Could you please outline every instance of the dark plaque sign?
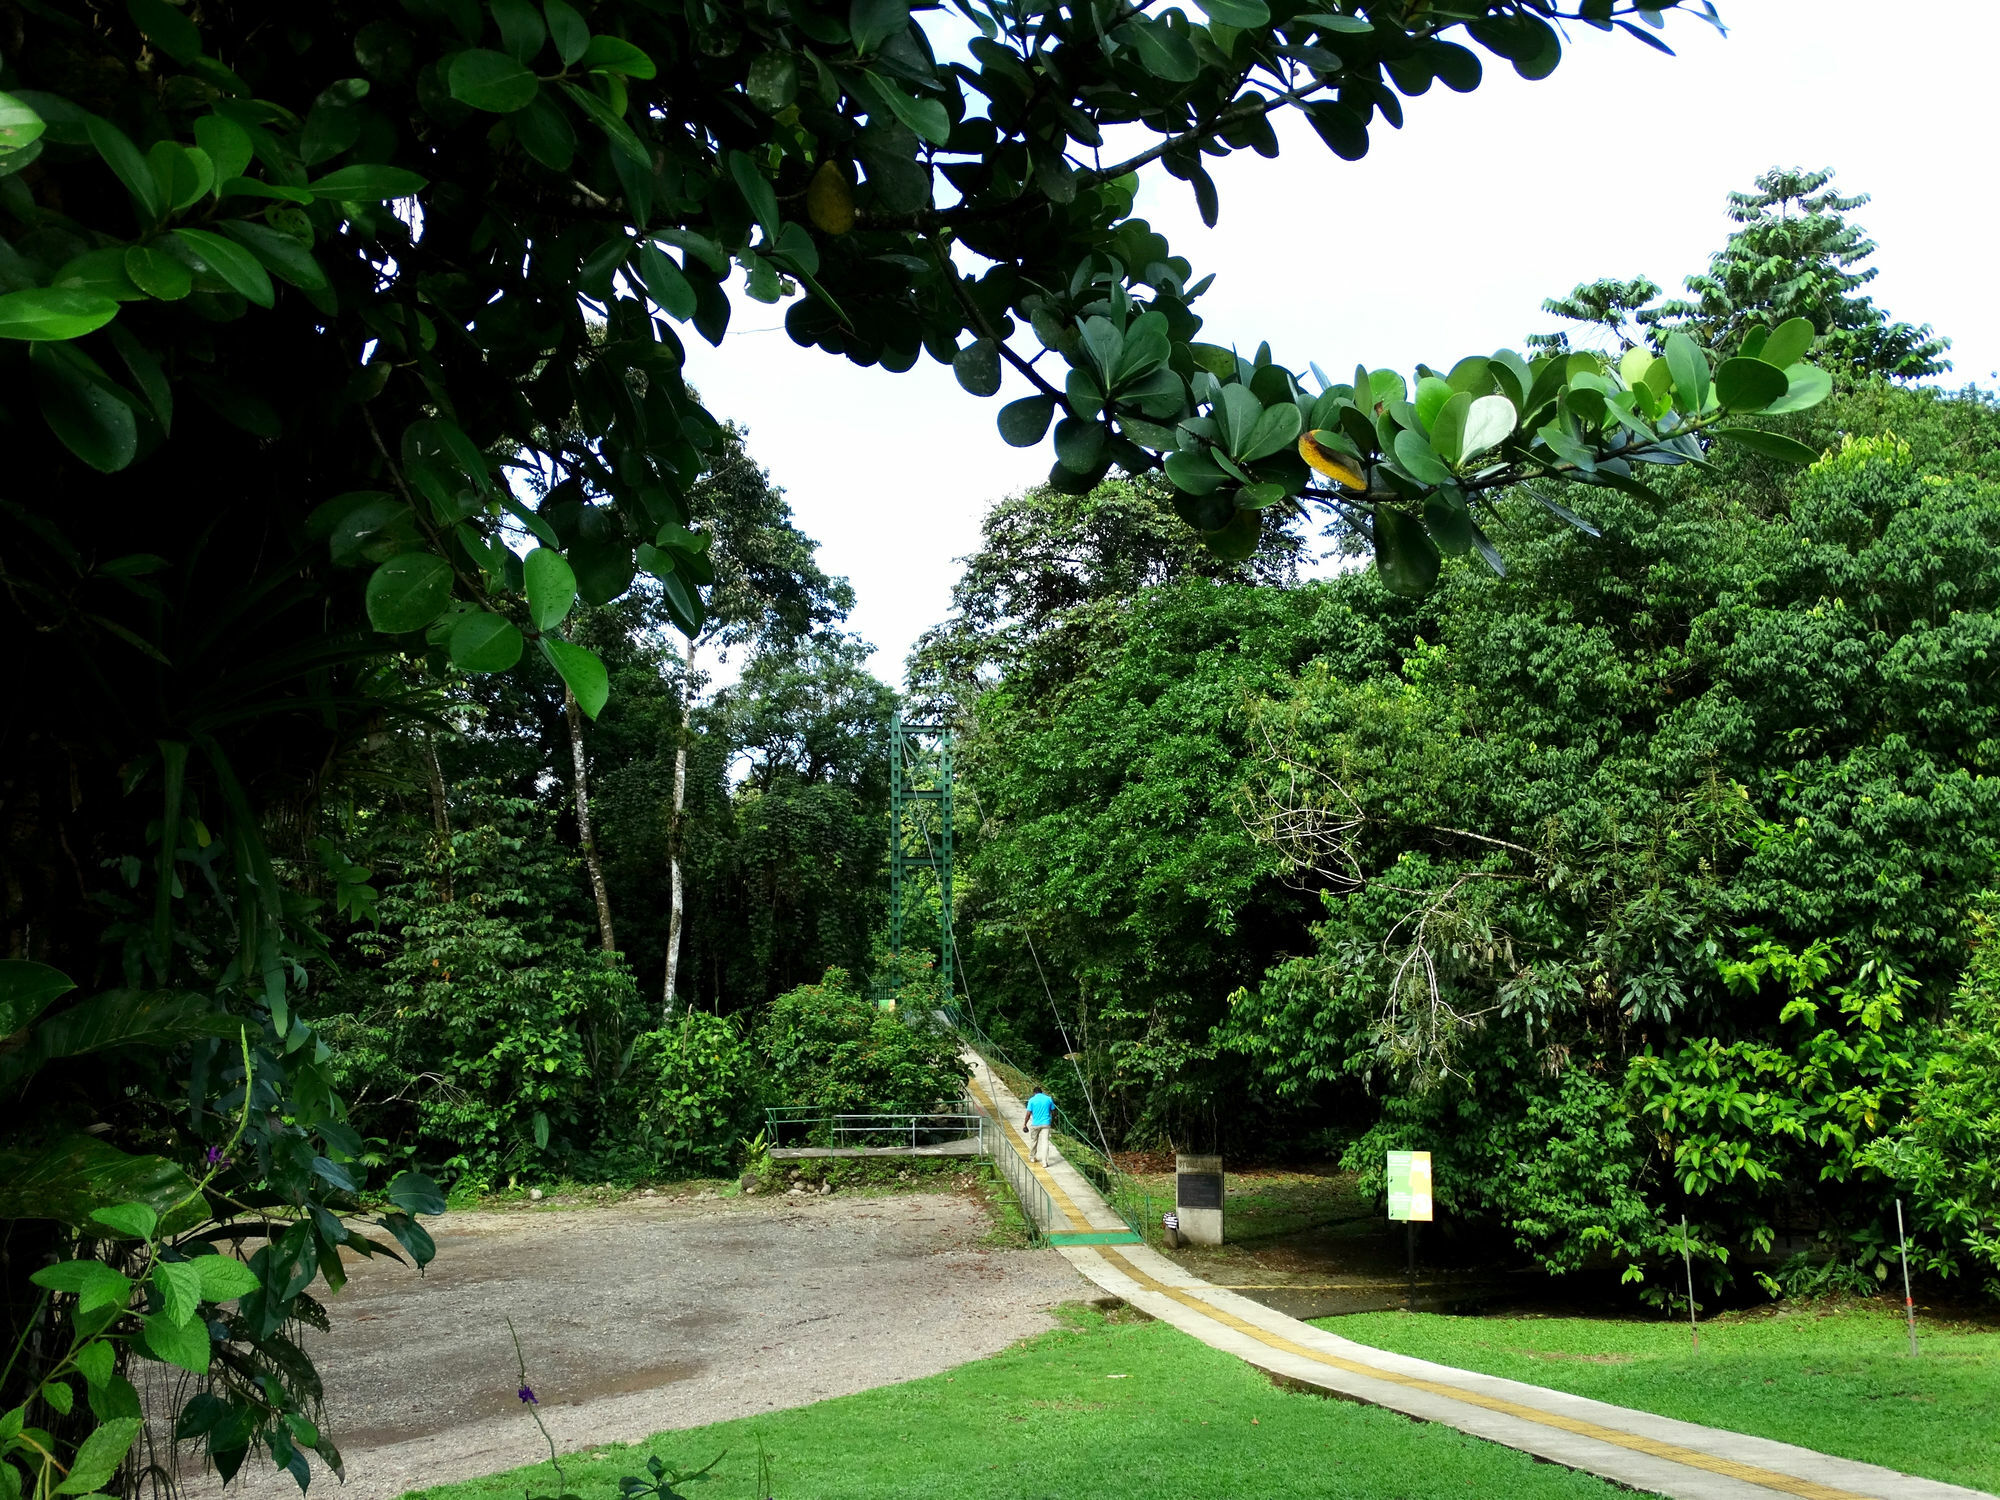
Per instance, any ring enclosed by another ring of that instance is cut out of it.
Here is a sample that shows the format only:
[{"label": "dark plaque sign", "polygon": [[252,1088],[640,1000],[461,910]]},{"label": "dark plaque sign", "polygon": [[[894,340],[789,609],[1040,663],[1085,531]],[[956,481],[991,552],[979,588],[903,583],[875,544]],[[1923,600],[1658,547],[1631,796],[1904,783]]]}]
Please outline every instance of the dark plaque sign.
[{"label": "dark plaque sign", "polygon": [[1216,1172],[1180,1172],[1177,1176],[1177,1201],[1179,1207],[1195,1209],[1221,1209],[1223,1205],[1223,1174]]}]

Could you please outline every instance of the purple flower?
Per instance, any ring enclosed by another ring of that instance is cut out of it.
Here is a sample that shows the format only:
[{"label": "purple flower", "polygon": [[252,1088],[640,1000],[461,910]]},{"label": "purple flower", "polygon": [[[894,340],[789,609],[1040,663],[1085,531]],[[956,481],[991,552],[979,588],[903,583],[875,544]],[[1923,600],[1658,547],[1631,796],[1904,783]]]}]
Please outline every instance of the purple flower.
[{"label": "purple flower", "polygon": [[230,1159],[224,1155],[222,1149],[216,1146],[212,1146],[207,1149],[205,1156],[205,1163],[211,1167],[226,1167],[230,1165]]},{"label": "purple flower", "polygon": [[529,1386],[523,1385],[518,1391],[519,1399],[526,1404],[539,1404],[536,1395]]}]

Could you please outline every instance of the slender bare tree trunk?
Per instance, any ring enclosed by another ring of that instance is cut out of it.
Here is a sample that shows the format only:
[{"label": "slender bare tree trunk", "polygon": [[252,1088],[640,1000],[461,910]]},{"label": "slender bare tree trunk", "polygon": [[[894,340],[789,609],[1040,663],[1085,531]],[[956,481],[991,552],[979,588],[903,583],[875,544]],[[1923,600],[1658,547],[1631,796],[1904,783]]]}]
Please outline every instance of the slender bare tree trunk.
[{"label": "slender bare tree trunk", "polygon": [[609,954],[616,949],[608,892],[590,821],[586,765],[583,743],[581,712],[573,693],[565,685],[564,704],[573,762],[573,780],[579,837],[595,899],[602,949]]},{"label": "slender bare tree trunk", "polygon": [[675,758],[672,813],[669,821],[670,913],[663,993],[663,1016],[670,1019],[675,1009],[679,954],[684,917],[683,883],[680,855],[685,796],[689,719],[697,644],[695,636],[687,636],[686,672],[681,689],[680,720]]},{"label": "slender bare tree trunk", "polygon": [[434,736],[426,732],[425,742],[435,830],[439,845],[443,871],[444,898],[448,903],[454,899],[451,859],[451,832],[448,820],[446,794],[435,746]]}]

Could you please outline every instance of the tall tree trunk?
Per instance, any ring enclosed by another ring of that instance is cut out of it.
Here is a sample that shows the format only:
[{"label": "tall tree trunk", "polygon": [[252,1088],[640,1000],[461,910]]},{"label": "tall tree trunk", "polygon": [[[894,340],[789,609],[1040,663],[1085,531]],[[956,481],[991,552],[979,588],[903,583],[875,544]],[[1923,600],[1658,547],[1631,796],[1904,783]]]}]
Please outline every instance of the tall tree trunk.
[{"label": "tall tree trunk", "polygon": [[573,780],[579,837],[594,895],[603,950],[609,954],[616,950],[608,892],[590,821],[586,765],[583,743],[581,712],[573,693],[565,686],[564,703],[573,762]]},{"label": "tall tree trunk", "polygon": [[448,903],[454,900],[451,855],[451,832],[448,820],[446,792],[435,747],[434,736],[426,732],[425,743],[435,830],[443,869],[443,896]]},{"label": "tall tree trunk", "polygon": [[663,992],[663,1016],[670,1019],[675,1008],[680,946],[684,920],[683,883],[680,854],[685,794],[690,705],[692,697],[697,641],[691,634],[687,638],[686,667],[680,697],[680,721],[676,746],[672,809],[668,832],[670,871],[670,915]]}]

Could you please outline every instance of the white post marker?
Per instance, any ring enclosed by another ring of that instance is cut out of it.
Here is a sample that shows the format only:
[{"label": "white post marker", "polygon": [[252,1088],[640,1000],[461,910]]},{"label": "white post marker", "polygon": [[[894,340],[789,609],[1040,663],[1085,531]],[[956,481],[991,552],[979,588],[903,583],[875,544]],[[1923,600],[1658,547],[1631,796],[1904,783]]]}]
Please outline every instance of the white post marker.
[{"label": "white post marker", "polygon": [[1388,1152],[1386,1160],[1388,1215],[1390,1221],[1406,1221],[1409,1283],[1408,1310],[1415,1311],[1416,1275],[1415,1224],[1433,1220],[1432,1159],[1430,1152]]},{"label": "white post marker", "polygon": [[1683,1251],[1687,1277],[1692,1347],[1698,1353],[1699,1341],[1698,1324],[1696,1318],[1695,1295],[1692,1273],[1687,1220],[1684,1213],[1682,1227]]},{"label": "white post marker", "polygon": [[1899,1239],[1905,1295],[1906,1315],[1911,1357],[1918,1357],[1917,1337],[1914,1320],[1914,1309],[1908,1267],[1907,1244],[1901,1200],[1897,1198],[1896,1203]]}]

